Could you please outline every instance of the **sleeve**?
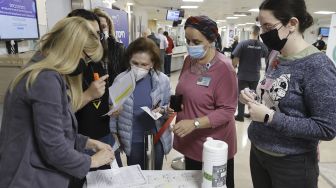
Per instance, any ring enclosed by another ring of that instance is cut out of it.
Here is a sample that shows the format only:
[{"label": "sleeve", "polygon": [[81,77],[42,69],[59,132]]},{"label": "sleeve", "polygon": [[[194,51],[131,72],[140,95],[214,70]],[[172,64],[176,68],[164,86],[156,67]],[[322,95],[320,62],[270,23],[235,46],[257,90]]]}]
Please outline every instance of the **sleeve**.
[{"label": "sleeve", "polygon": [[85,147],[86,147],[86,143],[87,143],[89,137],[79,134],[77,134],[75,145],[76,150],[81,152],[84,151]]},{"label": "sleeve", "polygon": [[306,69],[304,82],[305,84],[303,94],[307,113],[310,115],[306,118],[300,118],[286,115],[285,113],[275,112],[272,122],[268,125],[285,135],[292,137],[308,139],[331,140],[336,136],[336,125],[334,122],[336,118],[336,78],[336,70],[334,65],[329,58],[326,56],[320,60],[314,59],[320,63],[315,63],[315,66],[309,67],[307,71]]},{"label": "sleeve", "polygon": [[83,139],[80,136],[74,135],[72,125],[63,125],[62,116],[64,113],[62,103],[62,96],[65,96],[62,92],[62,79],[58,73],[49,71],[45,71],[40,73],[30,89],[30,96],[32,101],[32,105],[34,122],[34,129],[35,135],[39,149],[43,158],[47,163],[61,171],[76,177],[81,178],[85,177],[90,168],[91,162],[90,156],[79,152],[74,149],[75,146],[67,141],[66,134],[69,137],[74,136],[79,139]]},{"label": "sleeve", "polygon": [[268,49],[265,44],[261,43],[262,45],[262,57],[267,57],[268,54],[268,52],[269,54]]},{"label": "sleeve", "polygon": [[215,128],[219,126],[225,125],[232,121],[236,110],[238,99],[238,93],[236,73],[234,72],[233,68],[228,65],[227,64],[223,72],[223,76],[220,77],[220,79],[215,87],[214,91],[215,105],[215,110],[209,114],[208,115],[209,120],[212,127]]},{"label": "sleeve", "polygon": [[117,133],[117,120],[118,122],[117,117],[112,117],[111,116],[109,125],[110,129],[110,132],[113,133]]},{"label": "sleeve", "polygon": [[[165,110],[165,113],[170,101],[170,97],[172,94],[170,82],[168,77],[166,76],[161,72],[160,75],[161,73],[164,77],[163,84],[164,85],[162,90],[163,92],[163,101],[162,106]],[[166,116],[163,117],[167,118]],[[165,115],[167,115],[166,113]]]},{"label": "sleeve", "polygon": [[233,51],[232,54],[234,57],[240,57],[243,44],[241,41],[240,44],[239,42]]}]

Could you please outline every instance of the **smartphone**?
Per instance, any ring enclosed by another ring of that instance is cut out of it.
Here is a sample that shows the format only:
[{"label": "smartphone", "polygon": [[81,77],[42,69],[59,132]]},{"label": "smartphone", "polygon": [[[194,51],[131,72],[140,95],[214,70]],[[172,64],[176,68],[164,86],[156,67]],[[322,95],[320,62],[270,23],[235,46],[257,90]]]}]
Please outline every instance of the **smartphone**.
[{"label": "smartphone", "polygon": [[182,106],[183,95],[171,95],[170,100],[170,106],[168,106],[176,112],[178,112],[182,111],[181,104]]}]

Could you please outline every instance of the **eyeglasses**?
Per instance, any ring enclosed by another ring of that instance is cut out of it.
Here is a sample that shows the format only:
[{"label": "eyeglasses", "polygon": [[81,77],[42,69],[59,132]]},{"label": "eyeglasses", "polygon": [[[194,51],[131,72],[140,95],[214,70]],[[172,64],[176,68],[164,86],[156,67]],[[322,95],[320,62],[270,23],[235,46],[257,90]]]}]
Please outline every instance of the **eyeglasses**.
[{"label": "eyeglasses", "polygon": [[282,23],[280,22],[277,23],[273,25],[267,24],[262,25],[261,28],[263,33],[265,33],[272,30],[278,26],[278,25]]}]

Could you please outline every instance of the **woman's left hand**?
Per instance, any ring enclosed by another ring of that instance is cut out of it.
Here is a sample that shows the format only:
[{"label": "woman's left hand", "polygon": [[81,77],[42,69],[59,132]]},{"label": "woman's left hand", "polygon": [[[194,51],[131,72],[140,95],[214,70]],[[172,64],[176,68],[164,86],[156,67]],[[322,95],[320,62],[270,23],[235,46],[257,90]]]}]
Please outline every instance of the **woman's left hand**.
[{"label": "woman's left hand", "polygon": [[87,149],[90,149],[96,152],[97,152],[104,149],[107,150],[108,150],[112,151],[112,147],[108,144],[106,144],[97,140],[92,139],[88,139],[86,146]]},{"label": "woman's left hand", "polygon": [[248,102],[247,105],[248,103],[249,112],[252,120],[258,122],[264,122],[265,116],[267,114],[269,114],[273,111],[267,107],[263,104],[262,104],[255,102]]},{"label": "woman's left hand", "polygon": [[195,128],[194,124],[194,120],[182,120],[180,121],[176,124],[173,126],[173,131],[177,136],[182,137],[183,137],[191,133]]}]

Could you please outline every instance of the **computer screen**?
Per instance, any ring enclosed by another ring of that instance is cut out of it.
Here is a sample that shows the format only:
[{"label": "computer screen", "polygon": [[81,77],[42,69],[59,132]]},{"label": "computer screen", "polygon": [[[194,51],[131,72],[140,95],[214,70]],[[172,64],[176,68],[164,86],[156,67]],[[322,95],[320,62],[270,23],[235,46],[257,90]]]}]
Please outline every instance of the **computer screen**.
[{"label": "computer screen", "polygon": [[34,0],[0,0],[0,21],[1,25],[0,34],[0,40],[10,40],[14,39],[18,40],[27,39],[39,39],[39,34],[37,14],[36,1]]},{"label": "computer screen", "polygon": [[180,12],[177,10],[167,10],[166,20],[173,21],[177,21],[179,20],[179,16]]},{"label": "computer screen", "polygon": [[324,37],[328,37],[329,35],[329,27],[320,27],[319,30],[319,35],[322,35]]}]

